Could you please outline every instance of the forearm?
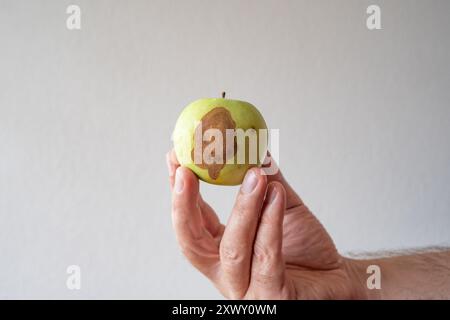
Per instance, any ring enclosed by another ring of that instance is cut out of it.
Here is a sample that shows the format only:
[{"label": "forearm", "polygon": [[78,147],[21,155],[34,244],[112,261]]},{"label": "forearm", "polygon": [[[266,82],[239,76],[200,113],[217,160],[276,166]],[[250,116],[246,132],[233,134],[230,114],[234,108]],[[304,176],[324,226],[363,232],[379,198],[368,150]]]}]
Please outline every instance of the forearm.
[{"label": "forearm", "polygon": [[[356,286],[359,298],[366,299],[450,299],[450,249],[434,252],[427,252],[403,255],[398,255],[389,257],[363,260],[347,259],[352,277],[357,284]],[[372,275],[366,271],[370,265],[378,266],[380,271],[381,279],[381,289],[369,289],[367,283],[367,279]]]}]

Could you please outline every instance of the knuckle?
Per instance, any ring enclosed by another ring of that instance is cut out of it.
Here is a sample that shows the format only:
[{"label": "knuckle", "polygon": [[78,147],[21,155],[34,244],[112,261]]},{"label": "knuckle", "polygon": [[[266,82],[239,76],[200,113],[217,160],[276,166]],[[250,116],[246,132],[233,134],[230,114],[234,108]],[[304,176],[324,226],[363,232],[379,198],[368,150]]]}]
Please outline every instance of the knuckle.
[{"label": "knuckle", "polygon": [[279,263],[281,262],[282,258],[279,253],[265,246],[255,243],[254,247],[253,256],[254,261],[256,265],[255,275],[253,277],[254,285],[258,287],[267,287],[272,285],[276,283],[280,276],[283,269],[279,267]]},{"label": "knuckle", "polygon": [[253,252],[254,258],[259,264],[265,265],[269,263],[273,258],[273,254],[272,254],[271,250],[268,250],[267,247],[261,245],[257,243],[255,243]]},{"label": "knuckle", "polygon": [[244,261],[244,256],[245,258],[244,251],[241,247],[237,246],[221,246],[220,249],[220,254],[222,262],[227,265],[234,266],[242,264]]}]

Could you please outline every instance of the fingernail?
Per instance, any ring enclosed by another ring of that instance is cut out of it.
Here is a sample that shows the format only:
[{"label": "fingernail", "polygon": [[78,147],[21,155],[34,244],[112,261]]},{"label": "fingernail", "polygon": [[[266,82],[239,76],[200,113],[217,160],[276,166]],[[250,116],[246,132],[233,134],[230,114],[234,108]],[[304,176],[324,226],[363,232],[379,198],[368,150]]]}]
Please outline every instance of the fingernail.
[{"label": "fingernail", "polygon": [[175,192],[180,193],[183,191],[184,185],[184,181],[183,174],[181,171],[181,169],[177,169],[179,170],[176,170],[175,180],[175,184],[174,188]]},{"label": "fingernail", "polygon": [[272,185],[269,187],[268,196],[268,203],[269,205],[273,203],[276,198],[278,194],[278,192],[276,188]]},{"label": "fingernail", "polygon": [[258,182],[258,179],[254,171],[252,170],[248,172],[247,173],[245,177],[241,189],[241,191],[246,194],[251,193],[255,188]]}]

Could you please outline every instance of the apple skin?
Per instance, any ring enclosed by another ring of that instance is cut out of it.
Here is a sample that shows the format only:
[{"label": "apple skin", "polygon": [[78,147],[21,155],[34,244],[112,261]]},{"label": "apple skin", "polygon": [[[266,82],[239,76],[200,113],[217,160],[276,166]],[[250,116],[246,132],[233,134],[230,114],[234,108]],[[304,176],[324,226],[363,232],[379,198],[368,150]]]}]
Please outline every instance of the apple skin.
[{"label": "apple skin", "polygon": [[[252,128],[258,132],[258,142],[260,133],[259,129],[267,129],[266,122],[256,107],[249,103],[243,101],[220,98],[206,98],[197,100],[189,104],[181,113],[176,123],[172,138],[173,138],[175,152],[180,165],[187,167],[193,171],[200,179],[208,183],[219,185],[237,185],[241,184],[248,169],[255,166],[255,164],[248,164],[226,163],[220,171],[219,176],[215,179],[211,178],[206,168],[201,168],[195,164],[192,158],[191,153],[194,147],[195,129],[203,117],[209,112],[216,108],[221,107],[227,109],[237,127],[246,130]],[[261,159],[258,159],[257,167],[261,165]],[[237,148],[244,147],[238,144]],[[267,136],[267,130],[263,131]]]}]

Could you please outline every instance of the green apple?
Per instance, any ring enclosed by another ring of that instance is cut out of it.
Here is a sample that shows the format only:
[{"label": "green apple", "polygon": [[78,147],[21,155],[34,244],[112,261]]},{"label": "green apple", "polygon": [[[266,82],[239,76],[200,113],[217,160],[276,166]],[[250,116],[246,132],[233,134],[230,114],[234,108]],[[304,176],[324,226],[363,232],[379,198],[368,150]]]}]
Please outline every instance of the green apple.
[{"label": "green apple", "polygon": [[209,98],[197,100],[191,103],[183,110],[178,119],[173,134],[174,148],[180,165],[190,168],[201,180],[209,183],[221,185],[236,185],[241,184],[247,170],[252,167],[261,165],[267,150],[267,127],[264,119],[256,107],[247,102],[236,100],[225,99],[224,92],[221,98]]}]

